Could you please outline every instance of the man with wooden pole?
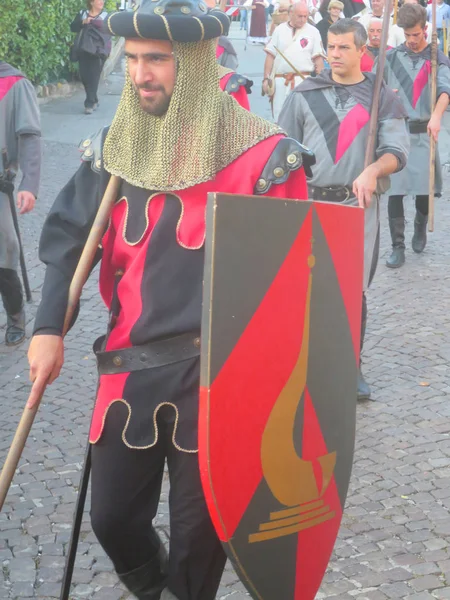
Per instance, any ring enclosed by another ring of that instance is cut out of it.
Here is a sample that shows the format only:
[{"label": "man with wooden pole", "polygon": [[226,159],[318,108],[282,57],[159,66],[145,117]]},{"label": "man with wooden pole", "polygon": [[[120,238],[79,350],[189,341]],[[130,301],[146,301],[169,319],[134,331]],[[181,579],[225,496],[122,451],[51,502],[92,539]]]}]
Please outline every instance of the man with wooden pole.
[{"label": "man with wooden pole", "polygon": [[[287,139],[278,127],[243,109],[227,94],[220,90],[215,52],[217,38],[228,31],[229,20],[220,10],[208,10],[202,0],[186,0],[181,7],[177,0],[142,0],[137,11],[112,13],[104,22],[110,33],[126,37],[127,74],[122,97],[111,128],[83,144],[82,166],[60,193],[44,225],[39,256],[47,265],[42,297],[29,354],[32,392],[13,446],[14,461],[7,459],[0,483],[1,501],[13,472],[30,423],[46,384],[52,382],[59,374],[63,361],[63,336],[76,313],[80,290],[92,265],[101,258],[100,291],[111,315],[106,337],[95,343],[100,379],[90,434],[92,474],[91,516],[93,529],[125,586],[139,599],[214,600],[226,559],[209,515],[201,487],[198,460],[199,337],[203,275],[206,201],[208,192],[262,195],[306,199],[305,157],[312,158],[298,142]],[[152,525],[157,509],[166,459],[170,470],[170,558]],[[107,231],[104,217],[91,229],[100,197],[110,178],[105,200],[114,203]],[[69,293],[69,285],[81,254],[81,263]],[[83,476],[83,491],[88,480]]]},{"label": "man with wooden pole", "polygon": [[450,62],[443,52],[436,47],[436,27],[433,26],[433,45],[426,42],[426,10],[417,4],[406,4],[398,12],[398,24],[404,31],[406,42],[388,52],[384,72],[386,83],[396,91],[408,114],[411,149],[406,168],[401,172],[392,176],[388,205],[389,222],[392,241],[392,252],[386,262],[387,267],[398,268],[405,263],[405,223],[403,199],[406,195],[415,196],[415,206],[414,233],[412,239],[412,247],[415,253],[422,253],[427,243],[427,223],[430,209],[430,223],[432,227],[433,205],[434,196],[442,192],[442,179],[439,155],[435,145],[438,139],[442,118],[449,103],[450,91]]},{"label": "man with wooden pole", "polygon": [[[314,199],[361,206],[365,208],[365,226],[364,291],[368,289],[377,265],[379,241],[379,195],[387,190],[389,183],[389,175],[402,169],[406,163],[409,146],[404,109],[395,94],[384,85],[381,75],[361,72],[360,62],[366,48],[367,34],[365,28],[356,20],[342,19],[333,24],[328,31],[328,59],[331,69],[314,78],[310,78],[301,83],[287,99],[278,122],[292,137],[312,147],[318,159],[313,178],[309,180],[309,196]],[[384,21],[378,61],[383,62],[385,57],[390,10],[385,10]],[[358,400],[370,399],[370,388],[359,369]],[[364,292],[363,300],[361,348],[363,344],[367,313],[366,297]]]},{"label": "man with wooden pole", "polygon": [[21,215],[33,210],[38,192],[40,179],[41,155],[41,141],[40,118],[36,95],[31,82],[19,71],[7,63],[0,60],[0,252],[0,293],[7,316],[5,343],[9,347],[19,344],[25,340],[25,317],[23,291],[17,270],[20,263],[27,300],[31,301],[31,293],[27,274],[13,192],[14,188],[14,181],[20,167],[23,174],[17,193],[17,205]]}]

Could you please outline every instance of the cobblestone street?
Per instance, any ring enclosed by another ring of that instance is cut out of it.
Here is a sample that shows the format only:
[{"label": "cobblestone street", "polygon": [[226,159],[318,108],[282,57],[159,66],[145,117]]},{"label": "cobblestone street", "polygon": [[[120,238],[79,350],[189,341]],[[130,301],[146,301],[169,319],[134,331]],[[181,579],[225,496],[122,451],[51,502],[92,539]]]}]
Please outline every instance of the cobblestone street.
[{"label": "cobblestone street", "polygon": [[[414,216],[413,201],[407,200],[407,262],[403,268],[392,272],[383,265],[390,246],[385,200],[382,206],[382,245],[378,271],[368,297],[369,315],[363,367],[375,401],[358,405],[355,463],[345,513],[337,544],[318,598],[373,600],[398,599],[419,600],[450,599],[450,371],[450,301],[447,295],[450,283],[450,176],[445,173],[446,193],[436,204],[435,230],[423,255],[414,255],[410,245]],[[105,330],[106,314],[97,291],[97,278],[95,272],[83,292],[81,315],[66,340],[66,363],[61,377],[47,390],[0,518],[0,600],[58,599],[64,564],[96,385],[96,368],[90,345]],[[43,280],[43,268],[38,259],[37,248],[42,223],[56,195],[78,166],[77,142],[110,122],[119,98],[123,75],[115,72],[103,86],[99,111],[91,117],[82,114],[82,95],[56,100],[42,106],[44,141],[43,179],[37,210],[20,219],[34,303],[27,305],[28,334],[29,338]],[[29,392],[26,352],[28,343],[11,350],[3,345],[5,314],[0,310],[0,463],[8,450]],[[110,563],[91,531],[87,507],[84,517],[71,595],[72,600],[124,600],[130,597],[119,584]],[[241,59],[240,72],[255,80],[252,109],[267,118],[269,113],[266,101],[259,96],[263,58],[262,48],[243,49],[243,40],[235,42]],[[217,598],[240,600],[248,596],[231,568],[227,567]],[[156,524],[162,536],[167,540],[168,526],[167,486],[166,482]]]}]

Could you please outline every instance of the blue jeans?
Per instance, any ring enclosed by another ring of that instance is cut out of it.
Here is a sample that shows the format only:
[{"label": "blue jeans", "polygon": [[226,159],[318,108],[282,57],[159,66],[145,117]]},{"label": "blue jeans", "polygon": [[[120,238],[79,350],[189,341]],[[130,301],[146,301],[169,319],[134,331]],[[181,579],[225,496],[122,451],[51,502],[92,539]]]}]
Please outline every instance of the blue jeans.
[{"label": "blue jeans", "polygon": [[241,10],[240,11],[240,28],[241,30],[244,29],[246,30],[248,26],[248,16],[247,9],[243,9]]}]

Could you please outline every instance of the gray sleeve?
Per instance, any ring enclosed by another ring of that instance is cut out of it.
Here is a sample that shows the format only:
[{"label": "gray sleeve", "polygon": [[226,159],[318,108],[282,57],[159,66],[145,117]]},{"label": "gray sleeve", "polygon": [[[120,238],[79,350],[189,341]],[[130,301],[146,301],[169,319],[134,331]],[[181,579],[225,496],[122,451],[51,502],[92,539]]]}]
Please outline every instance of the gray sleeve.
[{"label": "gray sleeve", "polygon": [[30,81],[23,77],[14,87],[15,127],[15,135],[32,134],[41,136],[40,115],[35,91]]},{"label": "gray sleeve", "polygon": [[234,55],[225,51],[220,58],[219,61],[222,66],[229,69],[236,71],[236,70],[238,66],[238,61],[237,56]]},{"label": "gray sleeve", "polygon": [[21,134],[19,137],[19,163],[23,176],[22,180],[19,187],[19,191],[30,191],[36,198],[38,195],[40,179],[41,159],[41,139],[39,135],[33,134]]},{"label": "gray sleeve", "polygon": [[40,123],[40,115],[35,92],[33,87],[30,81],[25,78],[17,82],[14,88],[14,129],[15,133],[18,138],[19,162],[23,177],[19,190],[31,191],[36,197],[39,188],[41,157],[41,149],[40,138],[41,134]]},{"label": "gray sleeve", "polygon": [[278,120],[278,123],[283,130],[288,134],[288,136],[295,139],[301,143],[303,143],[304,128],[304,113],[302,105],[302,93],[294,92],[289,95],[285,101]]},{"label": "gray sleeve", "polygon": [[379,121],[378,127],[378,142],[376,150],[376,155],[377,159],[386,154],[393,154],[398,159],[398,167],[396,172],[401,171],[405,166],[408,158],[410,146],[410,137],[406,119],[402,118],[390,118]]},{"label": "gray sleeve", "polygon": [[437,77],[437,99],[441,94],[445,93],[450,96],[450,69],[446,64],[442,64],[438,66]]}]

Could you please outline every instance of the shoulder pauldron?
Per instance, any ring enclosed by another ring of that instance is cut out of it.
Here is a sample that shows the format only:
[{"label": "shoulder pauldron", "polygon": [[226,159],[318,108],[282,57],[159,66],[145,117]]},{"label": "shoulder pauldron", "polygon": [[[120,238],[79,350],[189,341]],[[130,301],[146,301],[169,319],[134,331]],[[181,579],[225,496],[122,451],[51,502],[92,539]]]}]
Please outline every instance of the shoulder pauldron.
[{"label": "shoulder pauldron", "polygon": [[101,129],[94,135],[80,142],[79,149],[82,153],[81,158],[82,162],[90,162],[92,170],[98,173],[102,170],[102,154],[103,144],[109,129],[109,126]]},{"label": "shoulder pauldron", "polygon": [[307,177],[312,177],[311,166],[315,164],[315,157],[312,151],[307,148],[297,141],[291,138],[283,138],[278,143],[269,158],[257,182],[254,192],[257,195],[266,194],[273,184],[281,184],[287,181],[291,171],[296,170],[303,166]]},{"label": "shoulder pauldron", "polygon": [[238,91],[242,87],[244,87],[247,93],[247,94],[251,94],[251,89],[253,85],[253,81],[244,76],[237,73],[233,73],[230,77],[225,86],[224,91],[230,94]]}]

